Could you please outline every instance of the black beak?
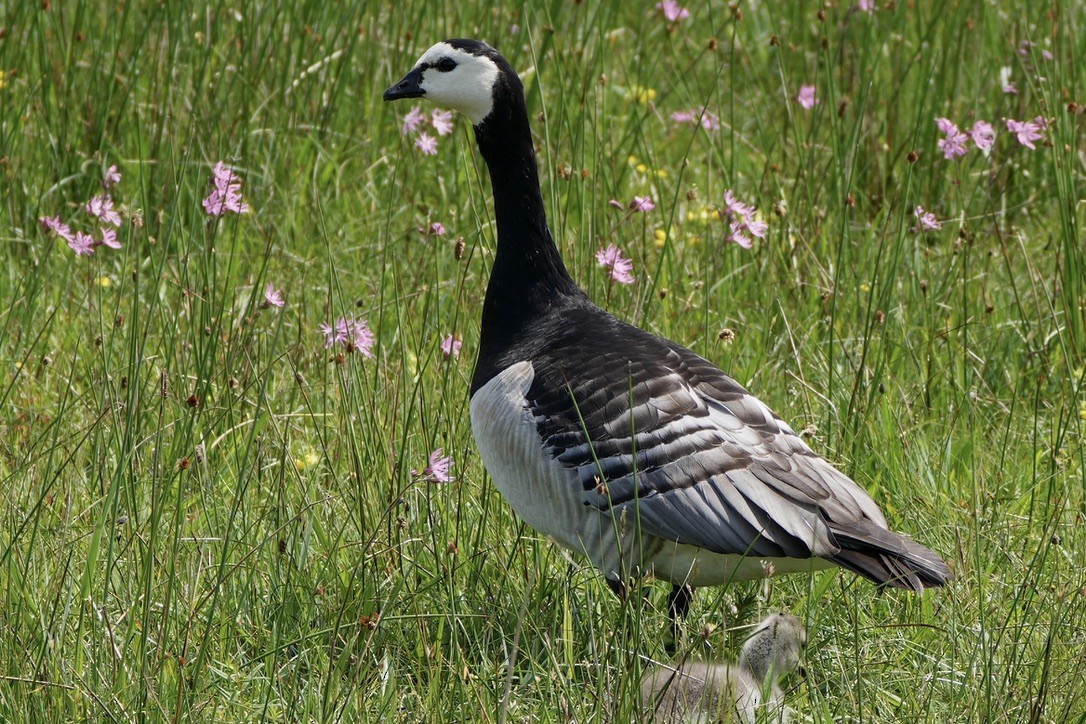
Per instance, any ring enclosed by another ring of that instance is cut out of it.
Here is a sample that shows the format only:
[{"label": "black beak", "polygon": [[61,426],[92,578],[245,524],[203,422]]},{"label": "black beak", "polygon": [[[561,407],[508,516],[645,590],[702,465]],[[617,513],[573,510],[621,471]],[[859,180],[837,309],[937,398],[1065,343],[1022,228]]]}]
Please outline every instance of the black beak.
[{"label": "black beak", "polygon": [[383,92],[383,100],[390,101],[405,98],[414,98],[424,96],[425,92],[420,85],[422,78],[422,70],[416,67],[398,82]]}]

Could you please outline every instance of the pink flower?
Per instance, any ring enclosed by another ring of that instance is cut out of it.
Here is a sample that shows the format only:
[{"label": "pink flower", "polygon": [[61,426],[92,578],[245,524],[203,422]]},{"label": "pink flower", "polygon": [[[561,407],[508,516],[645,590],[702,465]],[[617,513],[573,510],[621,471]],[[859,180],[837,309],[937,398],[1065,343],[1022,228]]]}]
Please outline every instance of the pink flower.
[{"label": "pink flower", "polygon": [[420,106],[415,106],[404,116],[401,128],[401,134],[405,135],[416,132],[419,128],[426,120],[426,115]]},{"label": "pink flower", "polygon": [[421,132],[415,141],[416,147],[423,153],[429,155],[437,155],[437,143],[436,139],[425,132]]},{"label": "pink flower", "polygon": [[69,226],[62,221],[58,215],[53,217],[41,217],[38,222],[44,230],[49,231],[71,243],[74,237]]},{"label": "pink flower", "polygon": [[264,301],[263,305],[265,308],[273,306],[281,308],[285,306],[285,302],[280,290],[275,289],[272,282],[268,282],[265,288],[264,295]]},{"label": "pink flower", "polygon": [[1009,81],[1005,84],[1004,84],[1002,89],[1004,94],[1009,94],[1013,95],[1018,93],[1018,90],[1014,81]]},{"label": "pink flower", "polygon": [[433,236],[441,236],[446,234],[446,229],[442,223],[438,222],[432,222],[424,233]]},{"label": "pink flower", "polygon": [[[1028,57],[1030,54],[1030,49],[1038,45],[1028,40],[1023,40],[1019,46],[1019,54],[1023,57]],[[1045,49],[1041,49],[1041,55],[1044,60],[1051,61],[1054,59],[1053,53]]]},{"label": "pink flower", "polygon": [[676,0],[664,0],[661,2],[657,3],[655,7],[662,12],[665,18],[670,22],[680,22],[689,17],[689,11],[685,8],[679,5]]},{"label": "pink flower", "polygon": [[[436,483],[448,483],[454,481],[449,471],[454,462],[451,456],[444,456],[442,448],[438,448],[430,454],[428,464],[424,469],[421,474],[423,480]],[[420,474],[413,470],[412,475],[419,476]]]},{"label": "pink flower", "polygon": [[731,189],[727,189],[724,194],[725,206],[723,210],[724,214],[730,217],[739,216],[746,218],[752,217],[755,209],[751,206],[739,201]]},{"label": "pink flower", "polygon": [[105,173],[102,183],[104,189],[108,190],[119,183],[121,182],[122,177],[116,165],[111,165]]},{"label": "pink flower", "polygon": [[351,319],[351,337],[349,347],[368,358],[374,358],[372,348],[375,342],[375,338],[366,321]]},{"label": "pink flower", "polygon": [[653,210],[656,207],[650,195],[642,197],[636,196],[630,204],[630,209],[635,212],[646,213]]},{"label": "pink flower", "polygon": [[103,227],[100,229],[101,233],[101,244],[114,249],[118,249],[122,248],[122,244],[118,239],[116,230],[108,227]]},{"label": "pink flower", "polygon": [[941,132],[948,135],[958,132],[958,126],[946,118],[936,118],[935,121],[938,128]]},{"label": "pink flower", "polygon": [[337,325],[333,326],[324,323],[318,325],[321,332],[325,337],[325,347],[330,348],[337,344],[346,342],[346,336],[345,331],[342,335]]},{"label": "pink flower", "polygon": [[805,84],[800,86],[796,100],[799,105],[805,109],[811,110],[816,105],[818,101],[816,97],[816,89],[814,85],[807,85]]},{"label": "pink flower", "polygon": [[619,201],[615,199],[608,200],[609,205],[617,209],[624,210],[625,208],[623,204]]},{"label": "pink flower", "polygon": [[870,14],[875,12],[876,8],[874,0],[859,0],[857,4],[857,8],[861,11],[866,12]]},{"label": "pink flower", "polygon": [[1005,119],[1005,123],[1008,131],[1015,134],[1019,143],[1033,150],[1037,149],[1033,141],[1043,140],[1044,137],[1040,127],[1037,123],[1028,121],[1021,122],[1011,119]]},{"label": "pink flower", "polygon": [[973,127],[969,134],[976,146],[987,155],[994,143],[995,139],[995,131],[992,125],[982,120],[979,120],[975,122]]},{"label": "pink flower", "polygon": [[325,336],[325,347],[330,348],[338,344],[343,345],[349,351],[355,351],[369,358],[373,358],[372,348],[375,342],[375,338],[367,323],[363,320],[358,320],[354,318],[339,318],[334,325],[320,324],[319,329]]},{"label": "pink flower", "polygon": [[462,341],[459,336],[450,334],[441,342],[441,349],[446,358],[455,357],[459,357],[462,346]]},{"label": "pink flower", "polygon": [[121,226],[122,221],[120,215],[113,207],[113,202],[109,194],[101,196],[95,196],[86,204],[85,209],[91,215],[107,223],[112,224],[117,227]]},{"label": "pink flower", "polygon": [[693,124],[698,123],[707,130],[717,130],[720,126],[719,117],[705,109],[701,110],[690,110],[673,112],[670,117],[673,122],[680,123],[689,123]]},{"label": "pink flower", "polygon": [[755,217],[756,209],[752,206],[741,202],[729,188],[724,194],[724,207],[721,212],[730,219],[729,232],[724,240],[735,243],[743,248],[750,249],[753,244],[752,236],[762,239],[766,238],[768,227],[766,222]]},{"label": "pink flower", "polygon": [[84,255],[90,255],[94,253],[95,239],[91,236],[82,232],[76,232],[75,237],[67,239],[67,243],[77,256]]},{"label": "pink flower", "polygon": [[241,180],[233,170],[219,161],[214,167],[212,180],[214,188],[211,192],[202,202],[203,207],[208,215],[214,217],[220,217],[229,212],[240,214],[248,213],[250,209],[249,205],[241,200]]},{"label": "pink flower", "polygon": [[1048,130],[1049,126],[1047,119],[1043,116],[1038,116],[1034,118],[1034,122],[1041,131],[1045,131]]},{"label": "pink flower", "polygon": [[447,111],[439,109],[435,109],[431,115],[431,122],[433,127],[441,137],[447,135],[453,131],[453,115],[452,111]]},{"label": "pink flower", "polygon": [[599,265],[607,270],[612,279],[622,284],[632,284],[635,280],[631,273],[632,269],[632,260],[623,257],[619,248],[613,242],[605,249],[598,250],[596,257]]},{"label": "pink flower", "polygon": [[936,218],[933,213],[925,211],[922,206],[917,206],[914,211],[914,215],[918,220],[918,225],[917,230],[921,232],[927,230],[936,231],[941,229],[941,223]]},{"label": "pink flower", "polygon": [[936,123],[939,129],[945,134],[945,138],[938,140],[937,145],[944,153],[945,158],[949,160],[957,157],[964,156],[966,152],[966,144],[969,137],[960,131],[958,127],[948,119],[944,118],[937,118]]}]

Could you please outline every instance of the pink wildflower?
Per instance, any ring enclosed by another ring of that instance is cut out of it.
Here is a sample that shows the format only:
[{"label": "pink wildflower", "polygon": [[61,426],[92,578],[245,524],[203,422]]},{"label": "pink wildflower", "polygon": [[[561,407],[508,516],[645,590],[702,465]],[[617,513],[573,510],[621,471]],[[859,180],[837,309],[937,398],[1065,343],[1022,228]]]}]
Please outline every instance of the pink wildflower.
[{"label": "pink wildflower", "polygon": [[249,205],[241,200],[241,180],[233,170],[220,161],[214,166],[212,179],[214,187],[210,194],[202,202],[203,207],[208,215],[214,217],[220,217],[229,212],[240,214],[248,213],[250,209]]},{"label": "pink wildflower", "polygon": [[[451,456],[444,456],[442,448],[438,448],[431,453],[429,457],[428,464],[424,469],[421,474],[422,479],[430,482],[439,483],[448,483],[454,481],[449,471],[454,462]],[[411,471],[415,475],[420,475],[415,471]]]},{"label": "pink wildflower", "polygon": [[372,348],[375,342],[375,338],[366,321],[351,319],[352,327],[351,331],[352,335],[349,347],[368,358],[374,358]]},{"label": "pink wildflower", "polygon": [[677,123],[689,123],[694,124],[698,123],[707,130],[717,130],[720,126],[719,117],[705,109],[699,110],[690,110],[673,112],[670,116],[671,120]]},{"label": "pink wildflower", "polygon": [[280,290],[275,289],[272,282],[268,282],[264,291],[264,301],[262,306],[266,308],[273,306],[281,308],[285,306],[285,301]]},{"label": "pink wildflower", "polygon": [[435,109],[431,115],[431,123],[433,127],[441,137],[447,135],[453,131],[453,112],[439,109]]},{"label": "pink wildflower", "polygon": [[1020,122],[1012,119],[1005,119],[1005,123],[1008,131],[1015,134],[1019,143],[1033,150],[1037,149],[1033,141],[1043,140],[1044,137],[1040,127],[1037,123],[1029,121]]},{"label": "pink wildflower", "polygon": [[1044,131],[1048,130],[1049,124],[1046,117],[1040,115],[1034,118],[1034,122],[1037,126],[1039,130]]},{"label": "pink wildflower", "polygon": [[44,230],[53,232],[56,235],[70,242],[75,238],[69,226],[61,220],[58,215],[53,217],[41,217],[38,222]]},{"label": "pink wildflower", "polygon": [[725,206],[723,210],[724,214],[730,217],[738,216],[745,217],[749,217],[753,215],[754,211],[753,207],[738,200],[731,189],[727,189],[724,194]]},{"label": "pink wildflower", "polygon": [[746,233],[746,224],[740,219],[736,219],[729,223],[729,233],[724,241],[730,241],[745,249],[750,249],[753,245],[753,241]]},{"label": "pink wildflower", "polygon": [[426,119],[426,115],[420,106],[415,106],[404,116],[401,128],[401,134],[405,135],[416,132]]},{"label": "pink wildflower", "polygon": [[116,229],[105,227],[100,228],[101,234],[101,244],[114,249],[118,249],[122,248],[122,245],[118,238]]},{"label": "pink wildflower", "polygon": [[635,196],[633,200],[629,205],[631,210],[635,212],[646,213],[656,208],[651,196],[645,196],[643,197]]},{"label": "pink wildflower", "polygon": [[425,132],[421,132],[415,141],[416,147],[423,153],[429,155],[437,155],[437,139]]},{"label": "pink wildflower", "polygon": [[373,358],[372,348],[375,342],[375,338],[367,323],[363,320],[358,320],[354,318],[341,318],[335,322],[334,326],[323,323],[319,325],[319,329],[325,336],[325,347],[330,348],[340,343],[350,351],[355,351],[369,358]]},{"label": "pink wildflower", "polygon": [[621,202],[615,199],[608,200],[609,205],[617,209],[623,210],[625,207]]},{"label": "pink wildflower", "polygon": [[914,211],[914,215],[918,220],[918,225],[917,230],[921,232],[927,230],[936,231],[941,229],[941,222],[938,221],[933,213],[925,211],[922,206],[917,206]]},{"label": "pink wildflower", "polygon": [[441,236],[446,234],[446,229],[441,222],[432,222],[425,231],[426,235],[437,236]]},{"label": "pink wildflower", "polygon": [[956,157],[964,156],[966,152],[966,144],[969,137],[960,131],[956,124],[945,118],[937,118],[936,123],[939,129],[945,134],[945,138],[939,140],[937,143],[938,148],[943,151],[945,158],[950,160]]},{"label": "pink wildflower", "polygon": [[321,322],[318,326],[320,331],[325,337],[325,347],[330,348],[341,342],[345,343],[346,339],[345,334],[341,336],[339,329],[330,325]]},{"label": "pink wildflower", "polygon": [[870,14],[875,12],[876,6],[874,0],[858,0],[857,7],[860,11],[869,13]]},{"label": "pink wildflower", "polygon": [[120,215],[113,207],[113,202],[109,194],[101,196],[95,196],[86,204],[85,209],[91,215],[107,223],[112,224],[117,227],[121,226],[122,221]]},{"label": "pink wildflower", "polygon": [[995,138],[995,131],[992,125],[982,120],[979,120],[975,122],[973,127],[969,134],[976,146],[986,155],[994,144]]},{"label": "pink wildflower", "polygon": [[455,357],[459,357],[463,343],[459,336],[451,334],[444,338],[441,344],[441,349],[446,358]]},{"label": "pink wildflower", "polygon": [[111,165],[105,173],[102,183],[104,189],[108,190],[119,183],[121,182],[122,177],[116,165]]},{"label": "pink wildflower", "polygon": [[726,241],[734,242],[743,248],[750,249],[753,244],[752,236],[762,239],[766,238],[768,224],[755,216],[756,211],[755,207],[741,202],[729,188],[724,195],[725,204],[722,213],[730,219],[728,236],[724,237]]},{"label": "pink wildflower", "polygon": [[90,255],[94,253],[95,239],[91,236],[82,232],[76,232],[75,236],[66,240],[69,246],[77,256],[84,255]]},{"label": "pink wildflower", "polygon": [[809,110],[813,108],[818,102],[816,95],[816,89],[814,85],[803,84],[800,88],[795,101],[803,108]]},{"label": "pink wildflower", "polygon": [[596,257],[599,265],[607,270],[612,279],[622,284],[632,284],[635,279],[632,275],[632,260],[623,257],[621,251],[615,244],[611,243],[607,248],[598,250]]},{"label": "pink wildflower", "polygon": [[666,20],[670,22],[680,22],[689,17],[689,11],[685,8],[679,5],[676,0],[663,0],[662,2],[658,2],[655,7],[662,12]]}]

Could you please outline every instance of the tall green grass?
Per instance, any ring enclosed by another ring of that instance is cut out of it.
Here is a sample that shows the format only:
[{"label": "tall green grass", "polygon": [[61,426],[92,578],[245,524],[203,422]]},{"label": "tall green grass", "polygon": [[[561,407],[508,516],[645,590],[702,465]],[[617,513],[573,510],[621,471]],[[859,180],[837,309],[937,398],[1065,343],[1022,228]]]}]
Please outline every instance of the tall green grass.
[{"label": "tall green grass", "polygon": [[[1086,716],[1080,664],[1086,649],[1083,428],[1086,328],[1082,229],[1084,15],[1074,3],[897,3],[869,15],[847,5],[691,3],[691,18],[671,27],[649,3],[557,3],[508,10],[481,3],[143,3],[8,3],[0,23],[0,236],[0,422],[0,720],[628,720],[636,716],[641,672],[665,652],[663,588],[649,583],[625,604],[614,599],[593,570],[518,523],[491,485],[475,453],[467,418],[467,392],[494,237],[487,176],[464,119],[431,158],[399,132],[405,105],[382,105],[379,94],[437,39],[479,36],[495,45],[524,73],[553,233],[576,279],[615,314],[690,346],[750,387],[879,500],[892,524],[948,557],[958,579],[922,596],[885,593],[838,570],[699,591],[683,645],[695,655],[734,656],[746,626],[767,610],[794,610],[811,630],[806,680],[789,682],[798,720],[1071,721]],[[55,213],[76,223],[110,163],[125,175],[113,194],[125,210],[124,248],[78,258],[37,224]],[[947,162],[937,150],[937,117],[990,120],[1000,133],[992,152]],[[722,193],[729,188],[760,207],[771,233],[750,251],[723,242]],[[209,220],[200,204],[216,160],[236,167],[251,214]],[[326,349],[318,325],[346,315],[367,319],[377,337],[374,360]],[[610,285],[594,253],[613,241],[635,260],[635,285]],[[1049,142],[1031,153],[1006,133],[1001,119],[1049,118]],[[415,474],[438,446],[455,459],[453,484],[434,484]],[[717,132],[671,122],[671,112],[706,106],[722,122]],[[625,215],[607,203],[651,193],[655,211]],[[942,232],[914,232],[917,204],[945,220]],[[808,112],[793,102],[800,84],[815,83],[820,103]],[[438,345],[454,332],[465,341],[460,359],[445,359]],[[284,309],[260,304],[269,280],[287,296]],[[1004,95],[998,77],[1006,65],[1020,92]],[[447,236],[418,232],[437,220]]]}]

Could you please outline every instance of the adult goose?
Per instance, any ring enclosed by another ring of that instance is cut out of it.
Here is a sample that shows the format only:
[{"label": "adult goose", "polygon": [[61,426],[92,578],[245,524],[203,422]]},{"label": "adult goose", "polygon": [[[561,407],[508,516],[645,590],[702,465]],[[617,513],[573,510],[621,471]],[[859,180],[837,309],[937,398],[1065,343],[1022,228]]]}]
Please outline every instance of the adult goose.
[{"label": "adult goose", "polygon": [[736,720],[752,724],[758,719],[759,708],[767,711],[762,720],[786,724],[791,716],[777,679],[789,674],[799,666],[807,640],[806,630],[796,617],[786,614],[774,613],[762,620],[742,647],[738,664],[685,660],[670,666],[659,667],[650,672],[642,681],[642,698],[644,707],[653,713],[652,721],[656,724],[690,722],[731,722]]},{"label": "adult goose", "polygon": [[532,527],[591,560],[621,596],[630,577],[651,573],[674,584],[668,604],[674,620],[686,615],[693,588],[837,564],[884,586],[917,590],[946,583],[952,575],[944,561],[929,549],[889,529],[885,517],[866,491],[811,450],[782,419],[716,366],[680,345],[624,323],[591,302],[567,272],[548,228],[522,84],[515,70],[494,48],[477,40],[451,39],[430,47],[404,78],[384,91],[384,99],[423,98],[466,115],[473,124],[477,144],[490,172],[497,228],[497,247],[482,312],[480,349],[471,387],[470,413],[473,432],[486,469],[514,511]]}]

